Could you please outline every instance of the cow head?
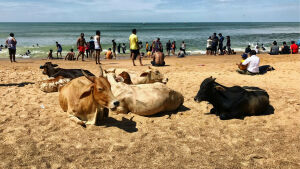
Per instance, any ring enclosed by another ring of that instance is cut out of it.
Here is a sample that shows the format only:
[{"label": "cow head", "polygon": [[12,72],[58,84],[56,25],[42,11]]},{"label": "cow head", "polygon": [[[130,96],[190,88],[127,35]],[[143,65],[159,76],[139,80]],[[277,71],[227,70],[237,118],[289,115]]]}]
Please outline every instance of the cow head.
[{"label": "cow head", "polygon": [[55,73],[54,68],[55,67],[59,66],[56,64],[52,64],[51,62],[47,62],[42,66],[40,66],[40,69],[43,69],[43,72],[41,72],[45,75],[51,76],[51,75]]},{"label": "cow head", "polygon": [[216,78],[210,77],[204,80],[200,86],[200,89],[194,99],[197,102],[206,101],[210,101],[208,100],[211,95],[213,91],[224,91],[225,89],[221,86],[215,82]]},{"label": "cow head", "polygon": [[148,67],[149,69],[145,71],[145,72],[140,75],[140,77],[144,77],[147,78],[147,83],[151,83],[160,82],[165,84],[169,81],[168,80],[167,78],[164,78],[163,74],[160,73],[159,70],[155,69],[152,69],[150,66]]},{"label": "cow head", "polygon": [[99,77],[91,76],[88,75],[82,70],[83,75],[90,81],[92,82],[83,93],[81,97],[82,98],[90,95],[91,93],[93,96],[95,101],[100,105],[104,107],[108,108],[112,110],[116,110],[120,103],[114,96],[112,93],[111,88],[111,86],[107,79],[103,77],[103,71],[100,65],[100,75]]},{"label": "cow head", "polygon": [[120,79],[120,81],[124,82],[126,84],[130,84],[128,85],[132,84],[131,78],[128,72],[123,71],[121,74],[120,73],[118,78],[117,76],[118,79],[116,80],[119,81],[117,80]]}]

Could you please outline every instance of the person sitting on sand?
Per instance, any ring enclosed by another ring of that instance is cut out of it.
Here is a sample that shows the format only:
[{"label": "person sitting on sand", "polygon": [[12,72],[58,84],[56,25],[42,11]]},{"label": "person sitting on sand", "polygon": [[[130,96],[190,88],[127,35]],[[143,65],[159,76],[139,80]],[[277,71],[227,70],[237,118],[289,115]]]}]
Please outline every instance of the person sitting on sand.
[{"label": "person sitting on sand", "polygon": [[268,54],[273,55],[278,55],[279,53],[279,46],[277,46],[277,42],[275,41],[274,41],[272,47],[271,45],[270,53]]},{"label": "person sitting on sand", "polygon": [[239,70],[245,71],[247,69],[247,65],[243,65],[243,62],[248,58],[248,54],[246,53],[244,53],[240,56],[242,56],[242,59],[240,63],[236,64],[237,65],[238,65]]},{"label": "person sitting on sand", "polygon": [[81,33],[80,37],[77,39],[77,47],[79,52],[77,58],[77,62],[80,56],[82,56],[82,61],[84,61],[85,48],[86,48],[85,46],[87,45],[86,41],[84,37],[84,33]]},{"label": "person sitting on sand", "polygon": [[112,59],[113,57],[113,55],[110,47],[106,53],[105,52],[106,59]]},{"label": "person sitting on sand", "polygon": [[249,44],[245,50],[245,54],[246,52],[247,54],[251,52],[251,48]]},{"label": "person sitting on sand", "polygon": [[282,45],[280,54],[290,54],[290,47],[288,46],[287,45],[285,41],[283,43],[283,47]]},{"label": "person sitting on sand", "polygon": [[180,50],[177,56],[178,58],[182,58],[185,57],[184,51],[183,51],[181,47]]},{"label": "person sitting on sand", "polygon": [[53,53],[52,55],[53,51],[54,50],[50,49],[48,55],[47,59],[53,59]]},{"label": "person sitting on sand", "polygon": [[70,53],[69,51],[65,57],[65,60],[75,60],[75,52],[74,54],[73,49],[70,49]]},{"label": "person sitting on sand", "polygon": [[157,51],[159,52],[155,52],[153,56],[153,61],[151,61],[152,66],[165,66],[165,64],[164,57],[165,59],[164,53]]},{"label": "person sitting on sand", "polygon": [[299,47],[297,47],[299,46],[295,44],[295,41],[292,41],[291,44],[291,48],[290,46],[291,52],[291,54],[298,54]]},{"label": "person sitting on sand", "polygon": [[251,50],[250,55],[250,57],[245,60],[242,64],[243,66],[247,66],[247,69],[245,70],[237,70],[238,73],[243,74],[252,75],[259,74],[259,67],[260,59],[257,55],[256,57],[256,52],[255,50]]}]

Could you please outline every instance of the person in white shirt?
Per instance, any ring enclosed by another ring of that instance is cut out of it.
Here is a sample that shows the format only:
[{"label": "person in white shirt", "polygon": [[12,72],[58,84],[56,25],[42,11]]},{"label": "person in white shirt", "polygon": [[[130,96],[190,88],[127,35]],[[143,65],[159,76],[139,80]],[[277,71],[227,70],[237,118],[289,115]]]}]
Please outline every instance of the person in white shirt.
[{"label": "person in white shirt", "polygon": [[212,55],[212,41],[211,36],[210,36],[207,41],[207,45],[206,52],[207,55]]},{"label": "person in white shirt", "polygon": [[237,72],[241,74],[245,74],[252,75],[259,74],[260,71],[259,70],[260,59],[257,55],[256,57],[256,52],[255,50],[251,50],[250,55],[251,56],[247,58],[242,64],[242,65],[247,66],[247,69],[245,70],[237,70]]}]

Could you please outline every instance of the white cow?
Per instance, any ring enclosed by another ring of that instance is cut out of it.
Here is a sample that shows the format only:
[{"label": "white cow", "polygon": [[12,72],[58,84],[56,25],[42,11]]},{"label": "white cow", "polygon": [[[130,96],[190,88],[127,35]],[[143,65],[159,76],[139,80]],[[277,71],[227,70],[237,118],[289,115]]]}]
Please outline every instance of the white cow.
[{"label": "white cow", "polygon": [[165,85],[161,83],[146,84],[134,85],[128,85],[122,82],[117,82],[115,79],[115,74],[111,73],[107,73],[107,78],[110,83],[113,94],[120,102],[120,106],[117,108],[116,113],[126,113],[130,112],[138,115],[147,116],[156,114],[160,112],[165,112],[174,111],[178,109],[182,105],[184,101],[184,97],[179,93],[169,88]]}]

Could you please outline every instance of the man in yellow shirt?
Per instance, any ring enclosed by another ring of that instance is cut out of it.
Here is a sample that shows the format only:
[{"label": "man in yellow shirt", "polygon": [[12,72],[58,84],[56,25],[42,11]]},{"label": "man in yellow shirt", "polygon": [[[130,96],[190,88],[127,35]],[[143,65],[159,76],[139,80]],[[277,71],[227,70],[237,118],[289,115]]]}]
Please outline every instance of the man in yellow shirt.
[{"label": "man in yellow shirt", "polygon": [[138,38],[136,34],[137,32],[135,28],[134,30],[133,28],[132,33],[129,38],[130,48],[131,53],[131,57],[133,64],[133,66],[137,66],[135,65],[135,61],[134,61],[138,56],[140,63],[140,65],[143,66],[141,59],[140,53],[139,51]]}]

